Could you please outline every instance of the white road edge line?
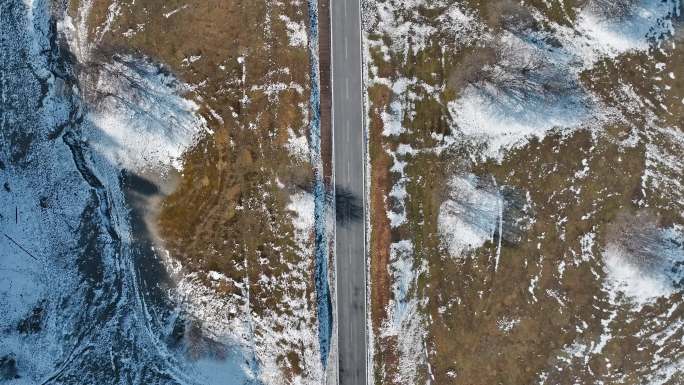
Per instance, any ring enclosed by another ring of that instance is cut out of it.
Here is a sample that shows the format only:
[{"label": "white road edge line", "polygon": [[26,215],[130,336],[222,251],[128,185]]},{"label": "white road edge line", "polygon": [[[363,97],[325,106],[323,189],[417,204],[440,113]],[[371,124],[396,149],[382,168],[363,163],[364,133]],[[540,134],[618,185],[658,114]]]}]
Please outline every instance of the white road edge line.
[{"label": "white road edge line", "polygon": [[362,199],[363,205],[364,235],[363,248],[364,274],[363,280],[364,284],[363,291],[364,289],[364,308],[365,326],[364,331],[366,362],[366,385],[371,385],[373,372],[372,359],[370,355],[368,322],[370,318],[368,311],[368,273],[369,265],[368,261],[367,238],[370,218],[369,217],[370,213],[367,200],[368,187],[366,169],[369,163],[369,157],[367,147],[366,106],[365,75],[365,65],[363,40],[364,32],[361,14],[362,9],[361,4],[361,0],[355,0],[358,8],[359,42],[360,73],[361,107],[362,118],[361,116],[362,153],[366,161],[362,168],[362,174],[363,190]]},{"label": "white road edge line", "polygon": [[[336,197],[336,175],[335,171],[336,167],[335,160],[335,128],[334,123],[335,111],[333,99],[334,91],[334,84],[333,75],[334,71],[333,50],[332,44],[334,31],[333,30],[333,0],[330,0],[328,9],[329,25],[330,66],[330,74],[329,78],[330,86],[330,125],[331,147],[331,180],[333,197]],[[333,260],[331,261],[334,267],[334,288],[335,286],[334,301],[331,296],[334,309],[333,323],[334,327],[336,352],[335,353],[335,371],[336,385],[339,385],[339,327],[337,313],[338,305],[337,301],[338,289],[337,264],[337,252],[336,248],[337,238],[337,223],[333,220],[333,229],[332,233],[333,239]],[[333,213],[336,209],[336,203],[334,198],[332,201]],[[325,378],[327,384],[327,375]],[[328,359],[332,358],[329,355]]]}]

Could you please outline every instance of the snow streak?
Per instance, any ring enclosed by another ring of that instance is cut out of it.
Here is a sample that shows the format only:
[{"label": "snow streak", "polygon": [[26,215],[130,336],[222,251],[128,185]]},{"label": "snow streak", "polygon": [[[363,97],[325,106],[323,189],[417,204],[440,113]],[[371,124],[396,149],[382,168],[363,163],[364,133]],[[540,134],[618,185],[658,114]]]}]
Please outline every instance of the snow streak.
[{"label": "snow streak", "polygon": [[319,324],[319,334],[321,359],[324,369],[327,365],[327,359],[330,348],[330,341],[332,334],[332,308],[328,278],[328,246],[326,212],[327,208],[326,193],[323,177],[323,166],[321,155],[320,108],[320,95],[318,45],[318,0],[308,0],[309,28],[309,54],[311,66],[310,70],[311,84],[310,108],[312,113],[309,130],[310,154],[315,176],[314,184],[315,236],[315,280],[317,296],[317,305]]}]

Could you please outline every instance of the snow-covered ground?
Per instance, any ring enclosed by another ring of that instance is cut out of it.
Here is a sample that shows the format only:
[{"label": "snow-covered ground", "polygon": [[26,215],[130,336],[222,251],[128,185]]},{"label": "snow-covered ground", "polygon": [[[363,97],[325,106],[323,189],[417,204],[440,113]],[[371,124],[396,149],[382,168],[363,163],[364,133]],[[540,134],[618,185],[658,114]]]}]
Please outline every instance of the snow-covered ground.
[{"label": "snow-covered ground", "polygon": [[[283,376],[282,361],[292,346],[298,346],[302,372],[291,377],[292,384],[320,384],[323,377],[315,300],[308,288],[313,257],[314,199],[309,192],[295,191],[288,207],[301,263],[291,264],[283,279],[301,295],[283,294],[287,312],[255,312],[250,306],[248,281],[237,296],[220,296],[198,278],[200,273],[190,273],[172,256],[155,245],[137,242],[146,236],[134,227],[133,206],[127,196],[123,172],[162,176],[182,168],[181,156],[202,135],[211,134],[197,101],[188,98],[192,89],[150,59],[138,56],[115,56],[109,61],[94,64],[85,24],[92,3],[83,2],[76,19],[71,19],[52,1],[37,0],[29,2],[16,1],[1,10],[2,112],[0,171],[2,206],[0,210],[0,344],[0,382],[5,373],[20,375],[11,384],[61,383],[232,384],[252,383],[281,384],[290,381]],[[291,144],[294,158],[309,162],[305,138],[294,138]],[[292,45],[307,44],[303,26],[292,26]],[[227,278],[217,271],[206,273],[216,283]],[[274,287],[283,284],[262,276],[264,286]],[[116,16],[117,2],[109,9],[110,17]],[[58,28],[50,28],[54,18]]]},{"label": "snow-covered ground", "polygon": [[2,272],[0,300],[8,311],[0,315],[3,333],[0,337],[0,357],[11,356],[16,361],[17,383],[96,383],[104,376],[112,379],[112,383],[125,383],[127,379],[116,374],[124,372],[140,381],[153,383],[161,380],[177,383],[194,383],[162,341],[159,326],[165,319],[154,311],[161,310],[160,304],[148,303],[148,293],[140,291],[141,277],[136,273],[135,260],[137,251],[131,240],[129,216],[119,176],[119,168],[89,146],[84,135],[98,129],[85,118],[87,111],[72,68],[64,59],[66,54],[57,30],[50,28],[51,18],[61,10],[51,8],[51,2],[35,1],[27,4],[16,2],[1,29],[6,49],[2,50],[3,62],[10,68],[23,68],[12,73],[3,68],[2,175],[5,184],[1,228],[3,240],[0,244]]}]

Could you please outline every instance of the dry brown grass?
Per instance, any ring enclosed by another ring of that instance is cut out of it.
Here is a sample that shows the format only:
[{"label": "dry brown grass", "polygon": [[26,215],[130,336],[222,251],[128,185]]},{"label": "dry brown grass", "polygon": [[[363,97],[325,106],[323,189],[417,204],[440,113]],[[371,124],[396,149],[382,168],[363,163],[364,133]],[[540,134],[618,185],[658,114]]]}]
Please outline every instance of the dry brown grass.
[{"label": "dry brown grass", "polygon": [[[303,292],[289,284],[287,277],[291,264],[304,265],[305,273],[313,275],[312,261],[297,252],[290,213],[286,208],[290,194],[300,187],[307,188],[312,174],[311,165],[293,158],[284,145],[288,139],[288,128],[300,136],[307,133],[308,122],[306,118],[309,94],[309,63],[307,47],[294,47],[289,44],[286,25],[280,17],[284,15],[297,22],[308,22],[306,2],[275,3],[259,0],[212,0],[184,1],[137,0],[119,2],[120,11],[106,34],[100,35],[111,1],[95,1],[89,17],[90,39],[97,40],[93,60],[106,60],[114,53],[141,55],[163,64],[181,80],[193,86],[193,91],[186,96],[200,103],[202,114],[213,133],[205,135],[183,157],[184,168],[176,190],[162,203],[157,223],[162,240],[173,256],[181,260],[188,271],[218,271],[229,277],[229,281],[213,286],[219,294],[239,293],[238,284],[250,281],[250,308],[257,316],[272,311],[278,314],[291,314],[283,295],[313,299],[313,279]],[[283,370],[290,378],[302,372],[299,353],[283,359]],[[297,84],[303,88],[301,93],[292,88],[269,95],[261,88],[274,83]],[[262,276],[274,278],[279,285],[258,284]],[[70,8],[73,15],[79,4],[74,1]],[[276,185],[276,178],[286,186],[283,190]],[[199,60],[188,62],[190,56],[202,56]],[[292,352],[299,352],[299,347],[291,346]],[[314,320],[301,320],[313,325]]]},{"label": "dry brown grass", "polygon": [[[598,64],[582,76],[583,85],[595,92],[607,104],[621,108],[628,121],[596,128],[597,135],[583,129],[570,134],[553,133],[510,152],[502,162],[488,161],[472,166],[469,155],[478,151],[465,142],[438,156],[427,152],[411,157],[406,168],[408,225],[389,231],[389,240],[411,239],[417,264],[427,260],[428,272],[420,276],[414,296],[428,300],[424,312],[429,315],[427,348],[435,384],[525,384],[535,382],[543,370],[549,375],[547,384],[593,383],[600,379],[615,379],[618,373],[626,374],[626,383],[638,383],[657,347],[632,336],[647,329],[650,318],[661,317],[668,301],[663,300],[630,319],[628,313],[620,313],[613,325],[614,340],[608,343],[601,354],[590,356],[588,365],[562,351],[572,343],[589,344],[605,332],[601,323],[611,307],[602,288],[602,249],[615,223],[630,222],[620,216],[638,217],[642,206],[649,204],[662,227],[683,221],[675,214],[682,211],[673,201],[679,192],[647,190],[644,197],[641,178],[645,169],[645,145],[625,146],[620,143],[634,134],[676,154],[679,148],[667,137],[646,132],[644,110],[635,110],[615,96],[616,83],[630,84],[656,107],[654,111],[662,125],[682,128],[684,81],[673,67],[657,73],[656,62],[677,63],[683,49],[678,48],[644,54],[630,54]],[[522,235],[521,241],[502,245],[499,268],[494,271],[494,259],[497,252],[496,238],[464,258],[455,259],[447,255],[437,234],[437,215],[444,196],[444,183],[451,174],[465,170],[531,197],[529,211],[536,221]],[[439,100],[414,89],[420,102],[410,103],[412,116],[403,123],[410,131],[397,137],[370,136],[371,149],[395,148],[398,143],[410,144],[415,150],[435,144],[431,134],[445,132],[443,121],[448,118],[444,105],[481,74],[481,68],[493,62],[491,53],[477,54],[481,47],[441,52],[434,47],[450,46],[436,36],[423,51],[405,58],[391,54],[387,61],[377,48],[369,57],[378,68],[378,76],[391,79],[402,76],[445,89]],[[507,19],[519,3],[467,1],[493,29],[519,29],[526,19],[524,13],[514,23]],[[575,17],[573,7],[587,5],[581,1],[561,2],[525,1],[525,6],[536,8],[552,21],[569,25]],[[376,340],[380,352],[376,356],[376,384],[386,383],[397,358],[390,341]],[[594,255],[589,263],[574,263],[582,251],[581,238],[589,233],[595,233]],[[372,217],[386,218],[385,201],[371,199]],[[368,96],[375,107],[398,95],[379,94],[371,89]],[[500,329],[500,320],[520,320],[508,331]],[[589,169],[586,178],[575,177],[585,158]],[[383,166],[373,164],[373,171],[380,174],[392,166],[391,162]],[[379,109],[370,108],[372,126],[378,118]],[[527,288],[536,276],[538,280],[532,295]],[[369,38],[380,42],[387,37],[370,33]],[[431,24],[429,12],[425,11],[421,22]],[[557,269],[562,262],[566,266],[562,278]],[[667,79],[669,71],[674,71],[677,79]],[[586,331],[576,331],[585,321]],[[528,28],[542,29],[548,26],[534,25]],[[664,80],[654,82],[658,75]]]},{"label": "dry brown grass", "polygon": [[[390,181],[389,169],[391,161],[382,144],[380,138],[382,134],[383,124],[378,115],[388,104],[391,90],[383,86],[376,86],[368,90],[372,106],[371,122],[369,127],[370,143],[369,151],[371,165],[370,182],[371,231],[370,248],[370,316],[374,334],[378,336],[382,323],[387,319],[387,309],[390,299],[389,257],[391,238],[389,220],[385,213],[387,209],[385,199],[390,187]],[[384,340],[379,343],[379,351],[375,357],[374,364],[385,368],[384,373],[392,373],[396,364],[396,357],[392,341]],[[389,376],[378,380],[389,384]],[[376,369],[376,373],[380,374],[382,372]]]}]

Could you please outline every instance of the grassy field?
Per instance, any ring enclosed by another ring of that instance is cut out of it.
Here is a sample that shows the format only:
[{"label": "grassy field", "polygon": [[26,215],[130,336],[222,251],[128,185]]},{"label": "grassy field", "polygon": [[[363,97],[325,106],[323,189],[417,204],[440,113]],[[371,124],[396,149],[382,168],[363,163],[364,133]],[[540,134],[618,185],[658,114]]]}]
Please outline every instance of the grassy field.
[{"label": "grassy field", "polygon": [[[184,155],[182,172],[174,192],[162,200],[156,224],[163,245],[188,273],[199,273],[198,277],[226,298],[243,295],[247,284],[249,316],[277,318],[294,314],[289,298],[304,298],[315,308],[313,278],[303,285],[291,278],[293,274],[313,277],[313,261],[311,250],[300,250],[295,239],[292,212],[287,208],[292,194],[309,188],[313,170],[308,160],[293,155],[287,148],[289,138],[308,134],[310,84],[308,47],[304,28],[304,41],[292,41],[292,23],[306,27],[308,23],[307,2],[233,1],[178,1],[138,0],[94,2],[87,15],[79,14],[79,1],[71,2],[71,12],[77,24],[86,23],[92,61],[106,61],[113,55],[144,56],[160,64],[192,88],[186,96],[197,103],[210,131],[201,137]],[[303,345],[282,339],[280,348],[288,353],[277,359],[285,377],[290,380],[302,374]],[[210,270],[220,273],[229,278],[217,284],[209,279]],[[302,319],[302,328],[315,328],[316,319]],[[256,335],[274,332],[257,326]]]},{"label": "grassy field", "polygon": [[[638,230],[623,223],[639,222],[641,227],[662,229],[683,224],[680,187],[668,181],[683,177],[681,167],[649,161],[648,148],[656,147],[669,154],[681,152],[682,94],[680,75],[668,75],[681,54],[679,44],[661,43],[662,48],[626,53],[601,60],[582,71],[573,89],[587,89],[603,108],[618,111],[610,121],[597,117],[575,130],[551,129],[540,140],[533,137],[506,151],[500,158],[487,156],[480,141],[462,134],[448,103],[458,99],[466,87],[490,81],[486,69],[506,61],[499,53],[497,34],[546,33],[556,26],[572,26],[584,1],[478,2],[448,2],[442,5],[401,6],[386,0],[366,3],[368,9],[392,13],[397,26],[415,28],[416,32],[394,36],[385,16],[371,12],[366,21],[371,175],[371,305],[375,342],[374,371],[376,384],[409,383],[467,384],[592,383],[601,380],[610,383],[639,383],[656,371],[658,351],[668,351],[668,362],[677,362],[683,355],[671,339],[659,342],[668,347],[659,350],[657,337],[683,313],[680,292],[637,309],[614,297],[607,284],[602,252],[620,227],[621,238]],[[447,181],[462,174],[472,174],[498,190],[504,202],[502,225],[484,244],[457,257],[450,255],[439,233],[440,207],[449,195]],[[400,347],[407,330],[392,335],[382,324],[394,322],[387,310],[393,298],[391,244],[406,239],[413,243],[413,269],[419,276],[410,286],[409,298],[417,301],[423,318],[425,349],[417,352]],[[485,25],[480,39],[454,38],[443,18],[452,6],[467,10]],[[401,116],[402,133],[382,134],[386,115]],[[387,213],[404,206],[407,220],[399,226],[390,226]],[[648,169],[657,168],[667,177],[661,184],[643,182]],[[402,183],[407,193],[403,203],[387,196],[389,191]],[[637,108],[622,91],[631,87],[645,102]],[[403,356],[416,375],[409,382],[400,369]],[[404,161],[403,173],[390,171]],[[654,339],[635,338],[636,332]],[[397,151],[408,145],[413,151]]]}]

